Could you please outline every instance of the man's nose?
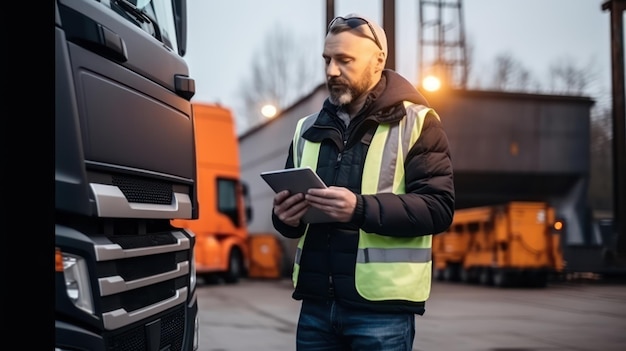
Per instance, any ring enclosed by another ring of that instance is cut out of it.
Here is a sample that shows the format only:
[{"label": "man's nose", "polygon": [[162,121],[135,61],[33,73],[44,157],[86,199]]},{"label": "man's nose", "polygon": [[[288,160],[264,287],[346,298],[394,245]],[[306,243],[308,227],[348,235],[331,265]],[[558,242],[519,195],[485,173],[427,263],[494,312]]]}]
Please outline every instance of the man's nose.
[{"label": "man's nose", "polygon": [[340,71],[337,64],[336,64],[334,60],[330,60],[326,67],[326,73],[327,77],[331,77],[338,76],[340,75]]}]

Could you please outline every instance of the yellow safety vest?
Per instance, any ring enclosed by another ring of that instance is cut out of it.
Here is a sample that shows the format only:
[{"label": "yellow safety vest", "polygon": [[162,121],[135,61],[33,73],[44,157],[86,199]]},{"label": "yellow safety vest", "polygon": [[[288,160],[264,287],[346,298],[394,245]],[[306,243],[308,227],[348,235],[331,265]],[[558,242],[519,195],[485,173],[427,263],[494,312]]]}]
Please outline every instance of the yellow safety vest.
[{"label": "yellow safety vest", "polygon": [[[432,235],[405,238],[385,236],[360,230],[355,276],[356,289],[363,298],[373,301],[392,300],[403,300],[419,302],[428,300],[431,287],[432,259]],[[398,124],[380,124],[376,130],[367,153],[362,178],[361,194],[374,194],[384,192],[399,194],[405,194],[404,163],[406,155],[419,137],[426,117],[429,112],[439,119],[439,117],[433,109],[420,105],[404,102],[407,114]],[[302,135],[315,121],[317,114],[313,114],[299,120],[293,138],[293,158],[295,167],[307,166],[316,169],[321,144],[305,140]],[[300,239],[297,247],[292,278],[294,287],[297,286],[301,254],[309,227],[307,226],[305,233]]]}]

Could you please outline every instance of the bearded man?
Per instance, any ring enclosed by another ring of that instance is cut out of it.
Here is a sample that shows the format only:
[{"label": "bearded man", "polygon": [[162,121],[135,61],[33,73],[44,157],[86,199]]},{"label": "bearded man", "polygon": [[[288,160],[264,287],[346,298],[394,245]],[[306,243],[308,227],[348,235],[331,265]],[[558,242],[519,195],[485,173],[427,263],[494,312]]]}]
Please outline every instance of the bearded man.
[{"label": "bearded man", "polygon": [[[302,300],[296,335],[297,351],[345,350],[358,351],[412,351],[415,332],[415,316],[424,314],[431,287],[432,258],[431,251],[432,236],[447,230],[452,221],[455,201],[452,165],[447,138],[438,115],[416,89],[396,72],[384,68],[387,55],[387,40],[384,30],[376,23],[362,16],[352,14],[336,18],[329,24],[323,51],[329,95],[319,112],[299,119],[284,168],[311,167],[329,187],[322,189],[310,189],[305,193],[290,194],[287,190],[277,193],[273,200],[272,221],[276,230],[286,238],[299,238],[293,269],[293,299]],[[323,223],[306,223],[301,218],[310,206],[327,212],[332,221]]]}]

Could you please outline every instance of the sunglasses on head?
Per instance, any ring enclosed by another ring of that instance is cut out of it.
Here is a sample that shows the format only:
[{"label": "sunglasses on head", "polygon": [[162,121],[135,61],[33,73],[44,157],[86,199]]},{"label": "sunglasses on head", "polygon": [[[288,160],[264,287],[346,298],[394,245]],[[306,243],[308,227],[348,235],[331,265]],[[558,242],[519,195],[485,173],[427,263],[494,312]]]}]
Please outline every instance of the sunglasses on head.
[{"label": "sunglasses on head", "polygon": [[338,16],[333,19],[328,25],[327,32],[330,32],[331,28],[338,24],[344,24],[348,26],[353,29],[365,24],[368,26],[373,36],[374,41],[379,48],[379,49],[383,50],[382,45],[379,40],[377,35],[371,23],[367,20],[363,18],[359,17],[352,17],[346,18]]}]

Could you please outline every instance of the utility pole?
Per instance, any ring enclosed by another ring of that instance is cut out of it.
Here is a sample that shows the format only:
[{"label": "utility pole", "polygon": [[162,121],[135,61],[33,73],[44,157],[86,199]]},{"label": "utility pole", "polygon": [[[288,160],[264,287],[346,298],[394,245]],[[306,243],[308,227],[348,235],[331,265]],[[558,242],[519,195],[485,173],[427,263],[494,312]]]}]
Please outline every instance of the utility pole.
[{"label": "utility pole", "polygon": [[325,32],[323,33],[326,34],[326,31],[327,27],[334,18],[335,16],[335,9],[334,0],[326,0],[326,22],[323,27]]},{"label": "utility pole", "polygon": [[395,28],[396,24],[395,15],[395,0],[383,0],[383,16],[382,27],[386,33],[388,50],[387,58],[386,63],[386,68],[396,70]]},{"label": "utility pole", "polygon": [[617,254],[621,262],[626,264],[626,122],[625,93],[624,42],[623,33],[624,29],[623,14],[626,7],[626,0],[612,0],[602,3],[602,10],[610,11],[611,21],[610,27],[611,31],[612,89],[612,97],[613,101],[612,108],[613,142],[613,172],[614,194],[614,224],[617,240]]}]

